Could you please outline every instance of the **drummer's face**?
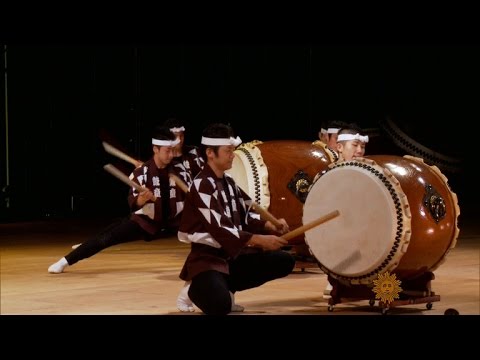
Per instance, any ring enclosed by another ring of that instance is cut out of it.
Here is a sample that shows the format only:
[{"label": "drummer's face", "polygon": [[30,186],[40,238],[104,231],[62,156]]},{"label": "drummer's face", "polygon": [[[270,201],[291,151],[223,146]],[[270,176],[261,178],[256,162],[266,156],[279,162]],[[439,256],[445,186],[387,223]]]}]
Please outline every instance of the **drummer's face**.
[{"label": "drummer's face", "polygon": [[173,147],[169,146],[163,146],[153,145],[154,157],[156,165],[160,168],[163,168],[171,162],[173,158],[174,154],[174,152]]},{"label": "drummer's face", "polygon": [[338,134],[336,133],[329,133],[331,134],[327,134],[328,138],[328,140],[327,144],[330,148],[335,149],[337,146],[337,142]]},{"label": "drummer's face", "polygon": [[363,157],[365,153],[365,143],[359,140],[350,140],[346,141],[343,141],[339,143],[338,149],[342,154],[343,160],[349,161],[357,157]]},{"label": "drummer's face", "polygon": [[183,145],[185,137],[185,135],[183,131],[180,131],[175,133],[176,139],[177,139],[181,142],[177,145],[180,147]]},{"label": "drummer's face", "polygon": [[227,170],[231,168],[233,163],[233,160],[235,156],[234,149],[235,151],[235,146],[231,145],[224,145],[219,147],[218,151],[217,160],[217,166],[223,169],[223,170]]}]

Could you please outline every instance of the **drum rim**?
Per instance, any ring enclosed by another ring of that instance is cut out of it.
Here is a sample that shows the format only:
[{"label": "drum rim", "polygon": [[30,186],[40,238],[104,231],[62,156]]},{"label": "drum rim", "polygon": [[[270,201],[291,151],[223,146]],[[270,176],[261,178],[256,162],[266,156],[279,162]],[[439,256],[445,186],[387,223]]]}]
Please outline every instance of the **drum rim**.
[{"label": "drum rim", "polygon": [[[261,141],[256,140],[242,144],[238,147],[237,147],[235,151],[242,163],[244,163],[243,159],[247,160],[251,170],[251,176],[249,176],[247,180],[252,180],[254,193],[254,201],[266,209],[270,206],[270,194],[268,188],[264,188],[262,185],[262,178],[266,176],[268,180],[268,169],[263,162],[263,158],[261,155],[261,151],[256,145],[264,143]],[[249,185],[249,189],[245,189],[243,190],[250,194],[250,183]],[[246,174],[249,175],[250,171]],[[246,168],[244,164],[245,170]]]},{"label": "drum rim", "polygon": [[323,148],[326,152],[330,159],[331,163],[337,163],[335,162],[339,161],[339,156],[337,152],[322,141],[321,140],[317,140],[313,142],[312,145]]},{"label": "drum rim", "polygon": [[[372,279],[377,278],[380,273],[394,269],[398,264],[401,258],[406,252],[410,241],[411,229],[411,215],[409,211],[409,206],[408,199],[400,185],[393,175],[389,176],[389,171],[370,159],[362,158],[356,158],[355,160],[345,161],[330,164],[326,170],[316,176],[309,189],[309,193],[312,188],[321,177],[326,173],[349,166],[359,167],[370,173],[382,183],[387,190],[390,197],[393,202],[396,214],[396,235],[390,250],[388,254],[383,261],[372,270],[365,274],[358,276],[347,276],[336,273],[325,266],[317,258],[317,262],[322,271],[337,279],[347,281],[353,284],[358,283],[370,283]],[[308,246],[308,240],[306,236],[306,242]]]}]

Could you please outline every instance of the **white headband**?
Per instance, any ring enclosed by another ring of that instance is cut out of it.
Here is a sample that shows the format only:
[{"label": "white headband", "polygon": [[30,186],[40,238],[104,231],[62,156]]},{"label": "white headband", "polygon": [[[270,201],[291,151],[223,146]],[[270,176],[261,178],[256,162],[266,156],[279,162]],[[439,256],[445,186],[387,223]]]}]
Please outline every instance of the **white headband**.
[{"label": "white headband", "polygon": [[179,144],[180,142],[179,138],[173,141],[169,140],[161,140],[153,138],[152,139],[152,143],[153,145],[164,146],[168,146],[173,147]]},{"label": "white headband", "polygon": [[321,128],[320,133],[323,134],[327,134],[327,130],[323,128]]},{"label": "white headband", "polygon": [[170,128],[170,130],[172,133],[185,132],[185,127],[183,126],[181,127],[176,127]]},{"label": "white headband", "polygon": [[235,138],[232,137],[228,138],[215,138],[203,137],[202,135],[201,144],[206,145],[215,146],[228,145],[232,145],[236,147],[242,143],[242,141],[238,136]]},{"label": "white headband", "polygon": [[354,134],[342,134],[338,135],[337,142],[344,141],[354,140],[358,140],[365,143],[368,143],[369,139],[368,135],[364,136],[361,135],[357,133],[358,134],[352,135]]},{"label": "white headband", "polygon": [[338,133],[340,129],[338,128],[328,128],[327,131],[327,133],[331,134],[332,133]]}]

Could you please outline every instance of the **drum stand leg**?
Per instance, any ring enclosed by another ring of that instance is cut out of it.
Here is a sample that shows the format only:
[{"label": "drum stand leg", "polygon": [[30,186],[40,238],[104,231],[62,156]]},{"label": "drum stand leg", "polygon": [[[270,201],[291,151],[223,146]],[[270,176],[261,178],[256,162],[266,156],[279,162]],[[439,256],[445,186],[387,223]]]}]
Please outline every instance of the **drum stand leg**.
[{"label": "drum stand leg", "polygon": [[[403,280],[401,285],[402,291],[399,299],[387,304],[381,301],[378,304],[381,309],[382,314],[386,314],[390,308],[406,305],[425,303],[428,310],[432,309],[432,303],[440,300],[440,295],[436,295],[431,289],[431,281],[435,278],[433,272],[427,272],[414,279]],[[370,307],[375,305],[375,295],[371,286],[363,285],[345,285],[332,277],[328,276],[329,281],[333,288],[331,292],[331,297],[328,303],[329,305],[328,310],[333,312],[334,304],[364,300],[369,300]]]},{"label": "drum stand leg", "polygon": [[375,294],[373,293],[371,288],[366,285],[345,285],[329,275],[328,278],[329,283],[333,286],[330,295],[331,297],[328,302],[328,311],[333,311],[335,304],[341,303],[364,300],[369,300],[371,305],[375,300]]}]

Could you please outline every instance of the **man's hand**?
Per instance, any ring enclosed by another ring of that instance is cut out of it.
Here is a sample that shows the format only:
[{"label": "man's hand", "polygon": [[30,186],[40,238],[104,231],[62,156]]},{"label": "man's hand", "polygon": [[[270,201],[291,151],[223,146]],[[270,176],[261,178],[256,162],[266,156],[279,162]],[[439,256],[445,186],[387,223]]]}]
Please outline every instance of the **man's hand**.
[{"label": "man's hand", "polygon": [[275,235],[262,235],[254,234],[247,243],[248,246],[257,247],[261,248],[264,250],[277,250],[288,244],[288,241],[282,238]]},{"label": "man's hand", "polygon": [[272,222],[268,221],[265,224],[265,229],[279,234],[282,235],[288,232],[289,232],[289,227],[285,219],[283,218],[279,219],[278,220],[279,223],[278,226],[275,226]]},{"label": "man's hand", "polygon": [[149,189],[145,188],[144,189],[144,190],[140,192],[138,196],[136,201],[138,207],[142,207],[146,202],[151,201],[155,201],[156,198],[155,197],[153,193]]}]

